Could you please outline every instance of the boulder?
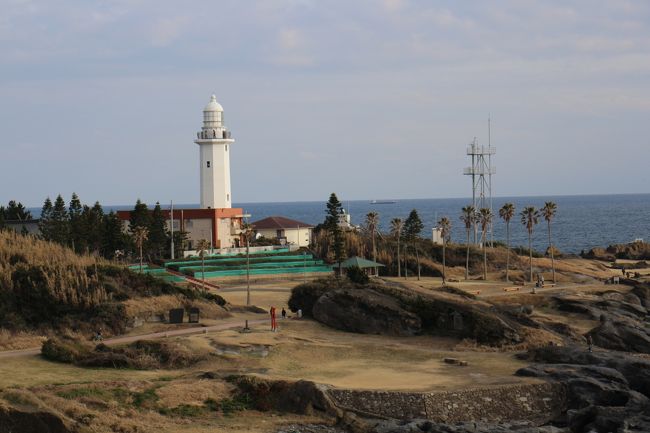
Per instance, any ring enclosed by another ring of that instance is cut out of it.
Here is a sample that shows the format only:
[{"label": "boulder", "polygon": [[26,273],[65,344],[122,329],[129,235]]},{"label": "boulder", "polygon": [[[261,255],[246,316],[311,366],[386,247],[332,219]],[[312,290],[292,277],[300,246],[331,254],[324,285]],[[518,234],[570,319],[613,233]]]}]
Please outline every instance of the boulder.
[{"label": "boulder", "polygon": [[370,289],[338,289],[323,294],[315,303],[312,310],[313,317],[320,322],[336,329],[352,332],[401,336],[415,335],[421,331],[421,321],[418,316],[402,308],[395,298],[382,294]]}]

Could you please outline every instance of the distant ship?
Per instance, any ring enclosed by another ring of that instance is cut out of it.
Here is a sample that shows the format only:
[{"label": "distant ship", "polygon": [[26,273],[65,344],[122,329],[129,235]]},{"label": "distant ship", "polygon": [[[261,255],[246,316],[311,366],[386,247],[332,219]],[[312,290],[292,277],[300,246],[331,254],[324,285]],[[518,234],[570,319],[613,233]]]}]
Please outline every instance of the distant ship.
[{"label": "distant ship", "polygon": [[394,204],[398,202],[394,200],[393,200],[372,200],[371,199],[370,204]]}]

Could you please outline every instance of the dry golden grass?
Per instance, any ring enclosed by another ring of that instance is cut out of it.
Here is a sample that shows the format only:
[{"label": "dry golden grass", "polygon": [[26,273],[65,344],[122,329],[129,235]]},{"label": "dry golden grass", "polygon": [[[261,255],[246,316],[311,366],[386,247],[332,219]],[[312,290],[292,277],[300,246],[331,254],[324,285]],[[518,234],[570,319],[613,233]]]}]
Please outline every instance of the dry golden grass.
[{"label": "dry golden grass", "polygon": [[43,283],[49,294],[55,299],[74,305],[90,306],[99,304],[107,299],[107,294],[103,287],[92,275],[88,275],[87,267],[106,263],[102,259],[87,255],[77,255],[71,250],[54,243],[47,242],[30,235],[24,236],[10,230],[0,232],[0,288],[7,290],[13,289],[14,283],[12,276],[15,271],[25,265],[42,270]]},{"label": "dry golden grass", "polygon": [[[188,302],[180,295],[163,295],[159,296],[142,298],[132,298],[123,302],[128,317],[136,317],[146,318],[156,314],[167,313],[170,309],[182,307]],[[192,306],[200,308],[200,313],[202,318],[215,319],[230,317],[230,314],[221,307],[213,303],[200,300],[195,300],[191,302]]]},{"label": "dry golden grass", "polygon": [[46,340],[46,336],[36,334],[28,332],[14,332],[4,329],[0,329],[0,351],[12,350],[16,350],[40,346],[42,342]]}]

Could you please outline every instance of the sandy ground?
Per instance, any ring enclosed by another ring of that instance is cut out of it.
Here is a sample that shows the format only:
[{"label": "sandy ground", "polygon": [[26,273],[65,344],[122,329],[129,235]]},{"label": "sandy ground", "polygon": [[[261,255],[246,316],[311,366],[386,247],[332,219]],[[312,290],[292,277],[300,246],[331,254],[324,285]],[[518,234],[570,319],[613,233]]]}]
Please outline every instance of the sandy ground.
[{"label": "sandy ground", "polygon": [[[273,334],[266,326],[256,326],[250,334],[244,334],[231,330],[205,335],[192,336],[194,343],[205,348],[215,348],[221,353],[216,359],[208,362],[200,368],[216,368],[222,372],[252,371],[261,376],[277,379],[293,379],[300,378],[344,388],[400,390],[423,390],[460,388],[522,382],[526,379],[514,377],[513,373],[526,364],[515,359],[512,353],[484,352],[455,352],[456,340],[429,336],[407,337],[392,337],[354,334],[333,330],[308,319],[297,320],[288,319],[279,321],[279,332]],[[463,368],[442,362],[444,357],[455,357],[468,361],[469,366]]]}]

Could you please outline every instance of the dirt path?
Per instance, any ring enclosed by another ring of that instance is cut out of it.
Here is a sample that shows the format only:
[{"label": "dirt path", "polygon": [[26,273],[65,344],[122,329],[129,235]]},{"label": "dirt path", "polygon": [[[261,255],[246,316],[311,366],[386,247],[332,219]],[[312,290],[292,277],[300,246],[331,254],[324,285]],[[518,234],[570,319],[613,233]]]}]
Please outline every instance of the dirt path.
[{"label": "dirt path", "polygon": [[[204,333],[229,329],[243,327],[244,323],[244,318],[236,321],[230,321],[216,325],[208,326],[199,326],[190,328],[151,333],[146,334],[118,337],[104,340],[103,343],[107,345],[116,345],[134,342],[143,339],[154,339],[181,336]],[[31,356],[40,354],[42,348],[38,347],[33,348],[0,352],[0,359],[22,356]],[[256,319],[254,320],[249,320],[249,325],[253,325],[262,324],[267,322],[271,319]]]}]

